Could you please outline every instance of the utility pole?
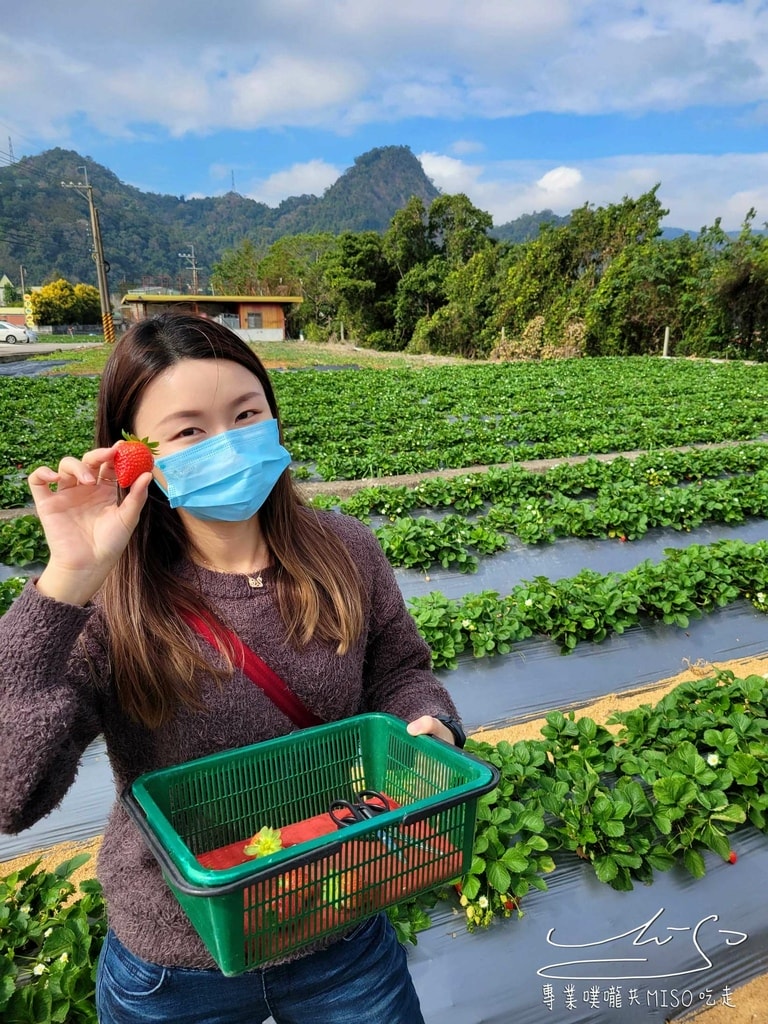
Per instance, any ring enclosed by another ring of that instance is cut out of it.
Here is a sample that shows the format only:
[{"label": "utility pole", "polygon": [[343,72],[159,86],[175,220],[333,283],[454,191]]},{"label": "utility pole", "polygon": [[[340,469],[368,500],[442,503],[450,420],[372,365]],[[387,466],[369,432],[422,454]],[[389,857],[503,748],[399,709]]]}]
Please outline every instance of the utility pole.
[{"label": "utility pole", "polygon": [[25,323],[27,327],[34,328],[35,324],[33,319],[31,303],[28,299],[26,293],[24,275],[24,268],[22,264],[19,265],[20,281],[20,287],[22,298],[22,303],[24,310]]},{"label": "utility pole", "polygon": [[192,290],[194,295],[199,294],[198,287],[198,273],[194,247],[194,245],[190,245],[190,253],[178,253],[179,258],[187,260],[192,270]]},{"label": "utility pole", "polygon": [[93,256],[96,266],[104,338],[107,343],[113,344],[115,340],[115,331],[112,316],[107,277],[109,266],[108,262],[104,259],[100,228],[99,216],[93,198],[93,186],[88,183],[87,174],[87,169],[83,167],[86,183],[61,182],[62,187],[74,189],[87,200],[89,207],[93,245]]}]

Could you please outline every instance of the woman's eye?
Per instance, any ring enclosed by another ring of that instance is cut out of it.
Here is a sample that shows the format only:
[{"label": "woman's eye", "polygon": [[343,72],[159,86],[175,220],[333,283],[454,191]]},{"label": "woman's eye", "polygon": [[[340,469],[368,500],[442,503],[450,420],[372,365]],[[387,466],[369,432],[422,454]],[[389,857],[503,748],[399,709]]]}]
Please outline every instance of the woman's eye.
[{"label": "woman's eye", "polygon": [[195,436],[198,432],[198,428],[192,427],[188,427],[178,432],[177,437],[180,438],[186,438]]},{"label": "woman's eye", "polygon": [[250,409],[240,412],[236,417],[236,421],[240,421],[252,418],[259,415],[259,413],[257,410]]}]

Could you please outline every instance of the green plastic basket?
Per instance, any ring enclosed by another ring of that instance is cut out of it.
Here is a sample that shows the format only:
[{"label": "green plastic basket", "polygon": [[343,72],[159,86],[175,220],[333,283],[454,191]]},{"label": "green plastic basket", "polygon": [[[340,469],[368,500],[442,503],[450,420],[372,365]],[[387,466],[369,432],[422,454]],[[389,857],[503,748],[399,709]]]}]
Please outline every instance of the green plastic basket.
[{"label": "green plastic basket", "polygon": [[[259,744],[228,751],[143,775],[122,793],[122,801],[161,866],[165,879],[224,975],[232,976],[282,957],[329,934],[346,930],[362,919],[467,872],[471,862],[478,798],[495,787],[499,775],[494,767],[433,737],[411,737],[400,719],[377,712],[303,730]],[[233,844],[246,844],[263,826],[280,829],[327,813],[333,799],[355,801],[361,789],[383,792],[396,806],[382,814],[244,863],[218,869],[204,866],[198,859]]]}]

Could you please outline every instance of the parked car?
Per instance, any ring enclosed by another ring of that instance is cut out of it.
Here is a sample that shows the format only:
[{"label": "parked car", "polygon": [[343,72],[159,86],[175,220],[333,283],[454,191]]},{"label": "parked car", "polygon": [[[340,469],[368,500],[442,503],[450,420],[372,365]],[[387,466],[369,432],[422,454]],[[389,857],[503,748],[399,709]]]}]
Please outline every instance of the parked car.
[{"label": "parked car", "polygon": [[25,327],[12,324],[6,321],[0,320],[0,343],[15,344],[18,342],[23,343],[34,341]]}]

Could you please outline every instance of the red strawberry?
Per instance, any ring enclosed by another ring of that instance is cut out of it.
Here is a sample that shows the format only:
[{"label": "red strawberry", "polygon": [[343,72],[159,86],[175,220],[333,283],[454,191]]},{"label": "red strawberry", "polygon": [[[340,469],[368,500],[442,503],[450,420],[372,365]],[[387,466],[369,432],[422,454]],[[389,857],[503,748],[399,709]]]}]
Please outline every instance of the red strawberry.
[{"label": "red strawberry", "polygon": [[151,442],[146,438],[140,439],[123,431],[124,442],[117,447],[114,458],[114,466],[117,483],[121,488],[129,488],[141,474],[152,471],[154,463],[154,450],[157,446],[157,442]]},{"label": "red strawberry", "polygon": [[728,863],[733,864],[737,862],[738,857],[735,851],[731,851],[728,857]]}]

